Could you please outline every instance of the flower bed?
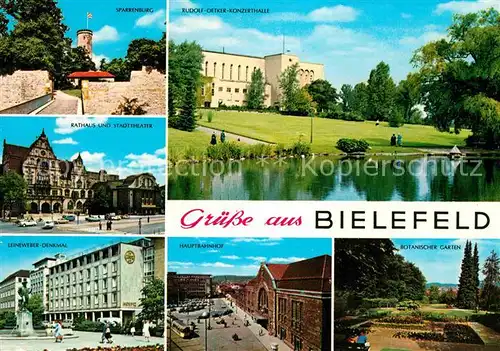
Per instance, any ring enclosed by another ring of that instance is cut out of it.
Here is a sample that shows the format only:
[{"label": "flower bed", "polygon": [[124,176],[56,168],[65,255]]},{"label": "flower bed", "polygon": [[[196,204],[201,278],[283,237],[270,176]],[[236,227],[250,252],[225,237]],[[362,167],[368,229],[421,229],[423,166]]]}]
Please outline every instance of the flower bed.
[{"label": "flower bed", "polygon": [[411,331],[399,331],[392,336],[395,338],[406,338],[415,340],[432,341],[436,341],[441,342],[445,341],[445,339],[444,334],[435,332],[427,332],[421,331],[417,332]]},{"label": "flower bed", "polygon": [[470,326],[463,324],[457,324],[449,323],[445,325],[444,330],[445,340],[448,342],[460,343],[477,344],[484,344],[481,338],[477,334]]},{"label": "flower bed", "polygon": [[382,318],[377,321],[385,323],[402,324],[423,324],[423,320],[422,318],[418,316],[402,315],[396,315],[392,316],[389,316]]},{"label": "flower bed", "polygon": [[444,327],[444,324],[431,323],[429,324],[409,324],[387,323],[378,323],[378,322],[374,324],[374,326],[380,328],[401,329],[408,330],[433,331],[436,329],[438,329],[442,331]]}]

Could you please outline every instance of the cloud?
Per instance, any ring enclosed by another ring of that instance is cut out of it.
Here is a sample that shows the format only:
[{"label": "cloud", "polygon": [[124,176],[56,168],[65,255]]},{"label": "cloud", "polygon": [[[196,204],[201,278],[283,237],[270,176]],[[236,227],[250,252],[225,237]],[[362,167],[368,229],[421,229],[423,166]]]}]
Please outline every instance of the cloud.
[{"label": "cloud", "polygon": [[70,137],[62,139],[52,141],[53,144],[64,144],[77,145],[78,143]]},{"label": "cloud", "polygon": [[294,12],[285,12],[272,14],[263,16],[262,19],[265,22],[273,22],[277,21],[284,22],[320,22],[324,23],[337,22],[352,22],[358,17],[359,11],[349,6],[339,5],[329,7],[322,7],[314,10],[305,15]]},{"label": "cloud", "polygon": [[279,240],[280,242],[281,238],[235,238],[230,241],[233,243],[245,242],[248,243],[254,243],[261,246],[272,246],[279,245]]},{"label": "cloud", "polygon": [[434,31],[429,31],[424,33],[419,36],[407,36],[400,39],[399,42],[401,45],[420,46],[425,44],[426,43],[444,38],[446,38],[447,34],[445,33]]},{"label": "cloud", "polygon": [[247,259],[258,262],[262,262],[266,261],[266,257],[260,256],[247,256],[246,259]]},{"label": "cloud", "polygon": [[216,16],[203,16],[189,17],[185,16],[187,17],[182,17],[175,21],[170,23],[170,33],[181,34],[195,33],[199,31],[210,31],[219,30],[223,28],[224,24],[220,18]]},{"label": "cloud", "polygon": [[102,59],[105,59],[108,63],[110,58],[104,55],[100,55],[92,53],[92,60],[96,65],[97,69],[99,69],[101,68],[100,65]]},{"label": "cloud", "polygon": [[83,128],[76,125],[79,124],[81,125],[91,123],[106,123],[108,119],[107,117],[88,117],[81,116],[77,117],[56,117],[56,127],[54,131],[57,134],[71,134]]},{"label": "cloud", "polygon": [[194,263],[192,262],[171,261],[170,261],[167,262],[168,269],[175,268],[181,268],[190,267],[194,266]]},{"label": "cloud", "polygon": [[277,257],[269,259],[269,262],[274,263],[287,263],[301,261],[306,259],[307,258],[299,257]]},{"label": "cloud", "polygon": [[414,16],[408,13],[401,13],[400,16],[401,14],[401,18],[405,19],[409,19],[413,17]]},{"label": "cloud", "polygon": [[128,167],[132,168],[155,167],[165,166],[166,162],[165,158],[161,158],[157,156],[156,151],[155,154],[144,153],[140,155],[132,154],[125,155],[125,159],[132,160],[128,165]]},{"label": "cloud", "polygon": [[500,2],[497,0],[479,0],[475,1],[451,1],[443,3],[438,4],[433,13],[440,15],[446,12],[449,12],[463,14],[474,12],[491,8],[496,8],[494,9],[500,10]]},{"label": "cloud", "polygon": [[221,256],[221,258],[225,259],[236,260],[240,259],[240,257],[235,255],[228,255],[224,256]]},{"label": "cloud", "polygon": [[154,151],[156,152],[154,154],[159,156],[160,155],[165,155],[166,153],[166,148],[161,148]]},{"label": "cloud", "polygon": [[119,34],[116,28],[108,25],[104,25],[102,28],[95,32],[94,31],[93,40],[94,43],[119,41]]},{"label": "cloud", "polygon": [[149,14],[147,14],[137,19],[134,26],[141,27],[159,26],[163,28],[166,18],[165,9],[161,9]]},{"label": "cloud", "polygon": [[85,166],[88,166],[89,168],[93,168],[97,167],[97,169],[103,169],[102,165],[104,164],[104,158],[107,154],[98,152],[93,153],[88,151],[82,151],[84,152],[76,153],[70,157],[70,160],[73,160],[77,158],[79,154],[80,154]]},{"label": "cloud", "polygon": [[193,2],[189,0],[171,0],[170,3],[170,7],[169,9],[170,11],[175,10],[180,10],[183,8],[197,8],[198,6]]},{"label": "cloud", "polygon": [[200,266],[205,267],[225,268],[230,268],[235,266],[231,264],[228,264],[220,262],[214,262],[212,263],[201,263]]}]

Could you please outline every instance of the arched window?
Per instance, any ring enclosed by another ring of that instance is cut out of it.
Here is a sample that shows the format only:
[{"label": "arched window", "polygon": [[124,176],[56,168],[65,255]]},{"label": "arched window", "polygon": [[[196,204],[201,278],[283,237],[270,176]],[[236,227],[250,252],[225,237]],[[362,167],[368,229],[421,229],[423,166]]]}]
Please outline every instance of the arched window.
[{"label": "arched window", "polygon": [[255,72],[257,68],[254,66],[253,71],[254,72]]},{"label": "arched window", "polygon": [[268,298],[267,291],[263,288],[262,287],[259,291],[258,296],[258,310],[264,313],[267,313],[268,311]]},{"label": "arched window", "polygon": [[224,73],[225,67],[225,63],[223,63],[222,66],[221,79],[224,79]]},{"label": "arched window", "polygon": [[311,70],[310,73],[310,81],[312,82],[314,79],[314,71]]},{"label": "arched window", "polygon": [[218,63],[214,62],[213,75],[215,78],[216,76],[216,70],[217,64]]},{"label": "arched window", "polygon": [[238,65],[237,80],[240,81],[241,77],[241,65]]},{"label": "arched window", "polygon": [[230,67],[230,78],[228,79],[232,80],[233,78],[233,64],[231,64]]},{"label": "arched window", "polygon": [[248,81],[248,78],[249,68],[250,67],[246,66],[246,70],[245,81],[249,82]]},{"label": "arched window", "polygon": [[70,195],[70,190],[68,189],[66,189],[64,193],[64,196],[69,197]]},{"label": "arched window", "polygon": [[208,76],[208,61],[206,61],[205,64],[205,76]]}]

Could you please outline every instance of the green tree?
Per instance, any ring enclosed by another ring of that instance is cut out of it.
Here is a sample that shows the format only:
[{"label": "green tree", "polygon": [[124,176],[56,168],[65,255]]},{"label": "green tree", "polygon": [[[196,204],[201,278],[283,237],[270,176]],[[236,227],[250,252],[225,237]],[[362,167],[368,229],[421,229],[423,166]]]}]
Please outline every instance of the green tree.
[{"label": "green tree", "polygon": [[389,65],[381,61],[370,73],[367,90],[368,96],[368,104],[367,119],[386,121],[393,115],[395,99],[395,85],[390,75],[390,70]]},{"label": "green tree", "polygon": [[28,311],[32,313],[32,318],[33,326],[39,326],[42,324],[43,320],[44,307],[42,297],[38,294],[34,294],[36,295],[32,295],[28,301],[27,308]]},{"label": "green tree", "polygon": [[103,215],[109,213],[111,209],[111,201],[112,195],[111,191],[107,185],[101,184],[102,185],[97,185],[93,192],[93,196],[88,206],[90,213],[96,215]]},{"label": "green tree", "polygon": [[151,281],[148,281],[141,291],[143,296],[140,299],[140,305],[142,309],[139,315],[139,319],[143,321],[147,320],[157,322],[163,321],[164,317],[165,299],[164,300],[165,289],[164,282],[160,279],[153,278]]},{"label": "green tree", "polygon": [[480,269],[479,254],[477,244],[476,242],[474,246],[473,259],[473,281],[475,289],[475,301],[474,299],[476,309],[479,308],[479,291],[480,282],[479,275]]},{"label": "green tree", "polygon": [[130,79],[131,69],[129,64],[127,60],[122,58],[114,58],[108,63],[105,59],[101,59],[100,68],[103,71],[107,71],[115,76],[115,81],[129,81]]},{"label": "green tree", "polygon": [[311,96],[308,92],[307,87],[303,86],[305,87],[302,88],[298,91],[295,103],[296,110],[294,112],[298,115],[305,116],[309,116],[313,114],[314,112],[314,105],[313,100]]},{"label": "green tree", "polygon": [[472,250],[472,243],[469,241],[467,241],[464,251],[464,255],[461,266],[461,270],[457,295],[457,307],[467,309],[472,309],[475,307],[476,299],[476,292],[477,288],[475,279],[474,274],[474,262]]},{"label": "green tree", "polygon": [[5,174],[0,176],[0,202],[2,205],[2,218],[4,215],[6,206],[9,210],[9,220],[11,219],[11,215],[13,208],[17,205],[20,209],[20,211],[24,211],[24,206],[26,199],[26,194],[28,185],[24,178],[20,175],[13,171],[9,171]]},{"label": "green tree", "polygon": [[441,293],[441,294],[439,298],[439,302],[445,304],[450,305],[450,306],[455,304],[456,302],[456,294],[451,288]]},{"label": "green tree", "polygon": [[191,79],[186,88],[186,94],[177,119],[176,128],[185,131],[193,131],[196,127],[196,91],[196,87],[194,79]]},{"label": "green tree", "polygon": [[253,71],[251,77],[251,81],[248,87],[247,92],[246,98],[247,102],[247,107],[250,109],[260,109],[263,107],[265,90],[265,84],[264,77],[261,70],[257,69],[258,70]]},{"label": "green tree", "polygon": [[281,91],[281,106],[283,111],[292,112],[297,110],[297,99],[299,96],[300,88],[299,81],[297,77],[298,71],[298,63],[297,63],[288,67],[280,74],[279,81],[279,87]]},{"label": "green tree", "polygon": [[343,111],[346,112],[351,112],[352,110],[353,98],[353,90],[351,85],[347,84],[343,84],[341,87],[340,92],[341,106]]},{"label": "green tree", "polygon": [[500,91],[498,83],[498,64],[500,48],[500,15],[497,10],[491,9],[472,13],[454,16],[452,25],[448,29],[448,37],[425,45],[416,52],[412,61],[419,69],[422,83],[422,91],[423,101],[428,117],[439,130],[448,131],[453,128],[457,133],[464,128],[471,128],[475,139],[484,143],[487,148],[496,148],[500,143]]},{"label": "green tree", "polygon": [[[491,310],[492,306],[497,305],[500,301],[500,259],[495,251],[491,251],[490,255],[489,255],[485,261],[482,272],[484,276],[483,286],[481,294],[482,307],[487,310]],[[496,306],[497,308],[500,306]]]},{"label": "green tree", "polygon": [[406,80],[400,81],[396,89],[396,94],[395,101],[398,106],[402,109],[403,113],[404,122],[408,123],[411,121],[412,111],[416,105],[420,103],[421,98],[420,83],[420,75],[413,73],[408,73]]},{"label": "green tree", "polygon": [[319,112],[326,112],[332,110],[337,103],[339,97],[337,93],[335,88],[329,82],[325,80],[317,79],[307,86],[307,90],[311,97],[313,102],[316,103]]},{"label": "green tree", "polygon": [[351,104],[351,108],[353,112],[355,112],[359,114],[365,118],[367,118],[368,104],[368,94],[367,85],[363,82],[355,85],[355,86],[352,92]]},{"label": "green tree", "polygon": [[392,111],[390,115],[388,120],[391,127],[396,127],[396,128],[401,126],[404,125],[405,120],[404,116],[404,112],[402,108],[399,106],[395,106]]},{"label": "green tree", "polygon": [[151,67],[161,72],[164,72],[166,67],[165,60],[165,48],[166,50],[165,41],[165,33],[159,41],[143,38],[132,40],[128,46],[126,58],[128,64],[131,70],[141,70],[143,66]]},{"label": "green tree", "polygon": [[431,285],[429,289],[429,299],[431,304],[434,304],[439,302],[440,294],[439,287],[435,285]]}]

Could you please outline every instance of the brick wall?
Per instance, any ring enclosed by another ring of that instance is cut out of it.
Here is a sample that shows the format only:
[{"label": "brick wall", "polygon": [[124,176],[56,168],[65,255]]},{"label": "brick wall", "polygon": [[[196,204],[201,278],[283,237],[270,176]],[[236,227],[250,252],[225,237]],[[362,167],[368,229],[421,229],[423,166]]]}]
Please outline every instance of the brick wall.
[{"label": "brick wall", "polygon": [[17,71],[10,75],[0,76],[0,111],[8,108],[34,99],[50,93],[52,92],[52,82],[47,71]]},{"label": "brick wall", "polygon": [[132,71],[130,82],[83,82],[82,87],[84,110],[84,114],[111,114],[123,100],[124,96],[128,98],[138,98],[139,102],[149,104],[145,108],[148,115],[166,115],[166,107],[165,103],[166,97],[166,84],[165,75],[155,70],[149,71],[144,69],[141,71]]}]

